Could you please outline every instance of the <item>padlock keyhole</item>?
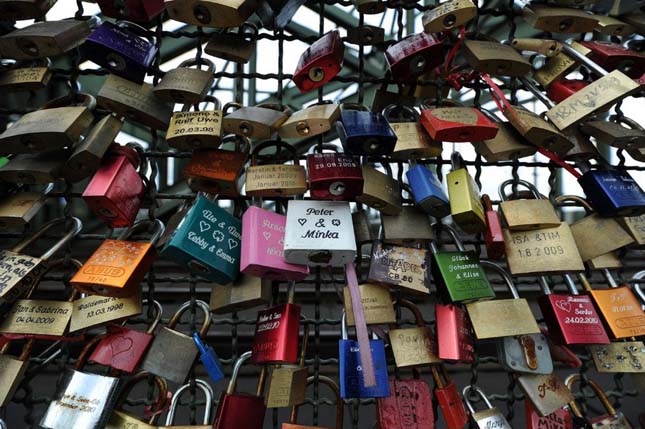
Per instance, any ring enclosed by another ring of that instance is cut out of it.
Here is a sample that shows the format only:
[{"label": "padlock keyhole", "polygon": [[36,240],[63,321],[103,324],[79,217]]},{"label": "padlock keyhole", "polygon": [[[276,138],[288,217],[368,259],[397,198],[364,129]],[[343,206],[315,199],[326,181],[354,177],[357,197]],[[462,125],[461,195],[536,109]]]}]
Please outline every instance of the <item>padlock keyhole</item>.
[{"label": "padlock keyhole", "polygon": [[198,5],[193,8],[193,13],[196,19],[201,23],[205,24],[210,22],[211,20],[211,16],[210,12],[205,6],[201,5]]},{"label": "padlock keyhole", "polygon": [[559,25],[559,30],[561,30],[562,31],[567,29],[572,26],[573,22],[574,21],[570,18],[566,18],[561,21]]},{"label": "padlock keyhole", "polygon": [[309,255],[309,260],[314,263],[321,264],[327,264],[331,261],[332,255],[331,251],[325,250],[321,250],[323,251],[313,252]]},{"label": "padlock keyhole", "polygon": [[450,28],[455,25],[456,20],[456,16],[454,14],[450,14],[446,16],[443,21],[444,27],[449,28]]}]

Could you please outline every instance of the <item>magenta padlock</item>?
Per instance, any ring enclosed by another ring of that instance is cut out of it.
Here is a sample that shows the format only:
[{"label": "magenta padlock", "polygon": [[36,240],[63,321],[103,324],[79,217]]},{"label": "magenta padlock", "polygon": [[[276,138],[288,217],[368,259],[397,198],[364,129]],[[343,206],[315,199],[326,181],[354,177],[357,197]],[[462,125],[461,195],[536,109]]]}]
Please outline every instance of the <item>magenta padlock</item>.
[{"label": "magenta padlock", "polygon": [[385,54],[393,79],[398,82],[406,82],[415,81],[417,77],[432,70],[444,61],[444,47],[443,43],[435,38],[432,34],[422,32],[407,37],[387,48]]},{"label": "magenta padlock", "polygon": [[82,195],[82,197],[92,212],[109,226],[113,228],[132,226],[141,204],[141,199],[146,187],[138,170],[141,160],[137,151],[130,147],[113,144],[108,150],[99,168],[90,181]]},{"label": "magenta padlock", "polygon": [[286,221],[286,216],[263,209],[252,205],[245,212],[242,218],[242,239],[240,271],[247,274],[272,280],[291,280],[296,281],[303,280],[309,273],[309,266],[288,263],[284,258],[284,241]]}]

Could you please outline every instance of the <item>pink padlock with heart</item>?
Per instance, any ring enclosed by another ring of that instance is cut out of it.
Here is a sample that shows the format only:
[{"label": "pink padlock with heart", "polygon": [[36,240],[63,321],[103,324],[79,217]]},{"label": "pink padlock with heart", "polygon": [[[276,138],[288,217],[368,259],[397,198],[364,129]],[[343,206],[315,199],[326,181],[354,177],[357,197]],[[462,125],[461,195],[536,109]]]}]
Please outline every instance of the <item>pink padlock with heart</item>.
[{"label": "pink padlock with heart", "polygon": [[246,274],[273,280],[303,280],[309,273],[309,266],[288,263],[284,258],[284,241],[286,221],[286,216],[275,213],[252,205],[247,209],[242,218],[242,242],[240,271]]}]

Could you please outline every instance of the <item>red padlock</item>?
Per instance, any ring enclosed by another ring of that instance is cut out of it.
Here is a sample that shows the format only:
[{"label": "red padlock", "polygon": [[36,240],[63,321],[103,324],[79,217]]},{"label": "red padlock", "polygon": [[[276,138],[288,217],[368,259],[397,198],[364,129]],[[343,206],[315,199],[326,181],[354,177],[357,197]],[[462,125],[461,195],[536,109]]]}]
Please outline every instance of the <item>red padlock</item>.
[{"label": "red padlock", "polygon": [[610,72],[617,69],[621,71],[629,77],[636,79],[643,75],[645,71],[645,54],[629,49],[619,44],[605,41],[584,41],[579,43],[592,51],[587,55],[591,60],[597,63],[606,70]]},{"label": "red padlock", "polygon": [[91,355],[88,361],[93,362],[129,373],[135,372],[147,351],[154,337],[154,331],[162,316],[162,305],[154,299],[155,317],[152,323],[146,332],[141,332],[118,325],[109,325],[107,328],[107,335],[101,339]]},{"label": "red padlock", "polygon": [[474,335],[471,323],[463,306],[456,304],[435,304],[436,329],[437,333],[438,355],[442,360],[464,363],[472,363],[474,360]]},{"label": "red padlock", "polygon": [[425,381],[421,379],[418,370],[413,369],[414,374],[414,378],[405,380],[393,379],[389,379],[390,392],[390,396],[377,398],[377,420],[379,429],[434,429],[434,417],[430,387]]},{"label": "red padlock", "polygon": [[362,194],[364,182],[361,166],[350,156],[345,154],[335,153],[315,153],[307,155],[307,163],[309,175],[309,187],[312,199],[335,200],[352,200],[358,195]]},{"label": "red padlock", "polygon": [[557,410],[553,413],[545,416],[540,416],[535,409],[529,400],[525,400],[526,424],[527,429],[573,429],[573,420],[569,411],[561,408]]},{"label": "red padlock", "polygon": [[92,178],[82,195],[84,200],[92,212],[109,226],[115,228],[132,226],[141,205],[141,199],[145,189],[143,180],[138,169],[141,163],[140,157],[137,151],[130,147],[113,144],[109,149],[98,170]]},{"label": "red padlock", "polygon": [[439,365],[445,381],[442,380],[436,365],[433,365],[431,368],[436,385],[434,392],[448,429],[462,429],[469,422],[469,417],[462,399],[455,384],[451,381],[445,368],[443,365]]},{"label": "red padlock", "polygon": [[487,255],[489,259],[499,260],[503,258],[505,254],[505,247],[500,216],[498,212],[493,209],[490,198],[486,193],[482,197],[482,202],[485,210],[486,226],[484,233],[485,242],[487,251]]},{"label": "red padlock", "polygon": [[411,35],[396,43],[388,47],[385,52],[385,56],[393,79],[398,82],[406,82],[415,81],[417,77],[432,70],[444,61],[444,46],[442,42],[438,40],[430,33],[422,32],[420,33]]},{"label": "red padlock", "polygon": [[564,78],[553,82],[546,90],[547,97],[557,104],[561,102],[585,87],[589,85],[589,82],[579,79],[568,79]]},{"label": "red padlock", "polygon": [[295,84],[299,89],[301,93],[306,93],[323,85],[328,82],[339,73],[342,67],[344,55],[344,45],[338,31],[334,30],[324,35],[305,50],[301,56],[292,79]]},{"label": "red padlock", "polygon": [[165,8],[164,0],[96,0],[99,6],[103,15],[113,18],[141,23],[148,23],[163,12]]},{"label": "red padlock", "polygon": [[468,107],[441,107],[437,108],[426,108],[421,111],[421,123],[434,141],[463,142],[474,142],[492,139],[497,135],[498,130],[498,126],[489,119],[477,109]]}]

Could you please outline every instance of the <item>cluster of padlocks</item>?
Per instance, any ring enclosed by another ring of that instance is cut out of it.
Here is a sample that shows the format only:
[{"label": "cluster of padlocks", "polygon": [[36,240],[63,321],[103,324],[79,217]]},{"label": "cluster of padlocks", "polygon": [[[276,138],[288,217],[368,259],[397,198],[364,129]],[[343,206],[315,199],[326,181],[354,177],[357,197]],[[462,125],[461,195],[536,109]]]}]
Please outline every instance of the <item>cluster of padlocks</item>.
[{"label": "cluster of padlocks", "polygon": [[[5,233],[27,233],[0,253],[0,407],[8,407],[34,365],[29,356],[37,343],[83,341],[82,352],[64,372],[38,426],[50,429],[124,429],[172,427],[179,400],[188,390],[202,389],[207,403],[203,425],[182,427],[262,429],[268,408],[294,407],[283,429],[314,428],[297,424],[298,406],[304,404],[309,383],[329,385],[337,408],[336,428],[342,428],[345,399],[376,398],[375,420],[380,429],[430,429],[441,416],[446,427],[508,428],[512,426],[475,383],[459,386],[449,378],[452,364],[474,364],[480,344],[495,343],[498,367],[512,375],[524,394],[526,419],[515,428],[632,428],[631,424],[588,375],[576,353],[589,353],[599,373],[628,373],[645,390],[645,295],[634,281],[624,283],[615,273],[624,266],[619,253],[645,245],[645,192],[623,166],[612,166],[601,153],[612,147],[638,161],[645,161],[645,130],[619,108],[626,98],[641,100],[645,78],[645,15],[636,0],[559,0],[511,4],[511,19],[523,19],[536,35],[502,42],[469,29],[483,7],[468,0],[452,0],[423,7],[422,32],[386,43],[383,28],[363,24],[342,36],[338,29],[322,35],[305,49],[289,79],[304,95],[341,78],[346,45],[382,47],[387,68],[372,105],[321,101],[295,110],[283,104],[223,104],[213,96],[217,71],[209,56],[243,64],[264,56],[255,47],[264,30],[281,31],[303,4],[303,0],[97,0],[103,19],[81,15],[61,21],[41,20],[56,0],[0,0],[0,21],[36,20],[33,24],[5,28],[0,36],[0,88],[4,92],[37,92],[50,87],[60,58],[94,62],[105,77],[97,94],[86,93],[78,83],[79,68],[71,72],[69,93],[15,116],[1,110],[0,156],[0,226]],[[321,271],[345,273],[344,306],[334,313],[341,322],[336,376],[311,375],[306,363],[311,321],[297,303],[296,284]],[[471,144],[485,162],[512,166],[537,154],[576,179],[585,195],[543,195],[532,183],[515,176],[499,180],[499,197],[482,194],[458,148]],[[193,194],[165,223],[153,214],[158,201],[156,159],[147,146],[115,143],[126,122],[145,127],[174,154],[189,158],[182,175]],[[227,377],[217,355],[206,340],[212,316],[259,308],[251,349],[234,360],[232,375],[211,419],[212,385]],[[179,270],[213,287],[210,303],[193,299],[180,306],[163,328],[161,303],[141,297],[145,280],[157,259],[174,262]],[[31,225],[55,186],[63,184],[68,205],[74,188],[94,219],[123,232],[102,241],[83,262],[70,256],[84,225],[71,209],[37,227]],[[159,69],[161,24],[165,18],[196,26],[205,46],[198,56],[164,72]],[[75,271],[58,300],[42,300],[37,286],[52,270]],[[156,394],[142,417],[126,410],[129,392],[146,380]],[[574,385],[592,388],[607,410],[595,418],[575,401]],[[255,395],[235,391],[241,365],[256,364],[261,373]],[[501,114],[456,102],[461,92],[475,89],[493,99]],[[539,319],[513,283],[522,276],[540,287]],[[356,0],[360,16],[416,4]],[[204,314],[201,329],[187,334],[178,329],[183,314],[196,309]],[[157,316],[145,333],[123,323],[141,314],[145,305]],[[518,103],[515,90],[526,89],[547,109],[542,115]],[[559,217],[558,208],[581,205],[587,215],[570,224]],[[52,234],[59,238],[42,256],[31,256],[27,247]],[[441,179],[442,142],[454,143],[450,172]],[[287,283],[287,301],[278,305],[272,298],[272,284]],[[396,309],[409,309],[417,326],[400,327]],[[593,269],[604,273],[608,287],[593,287],[587,276]],[[464,235],[483,240],[485,253],[465,249]],[[414,379],[392,377],[392,356],[396,368],[413,368]],[[490,278],[501,279],[511,297],[497,297]],[[434,327],[425,323],[432,318],[418,307],[426,301],[434,303]],[[195,380],[191,373],[201,365],[211,381]],[[434,387],[418,376],[422,368],[432,372]],[[554,371],[554,362],[571,370],[567,378]],[[102,372],[85,370],[87,362],[105,367]],[[381,218],[378,236],[371,231],[374,217]],[[568,293],[551,291],[562,280]],[[354,327],[356,339],[349,339],[348,326]]]}]

